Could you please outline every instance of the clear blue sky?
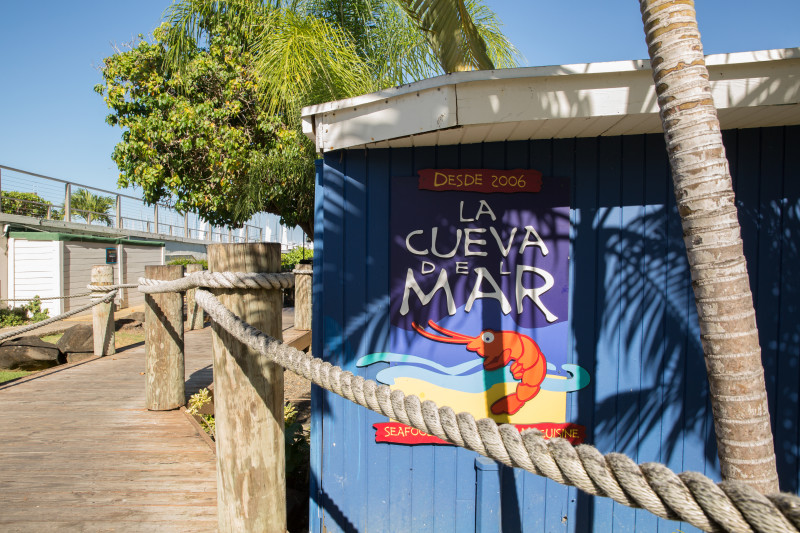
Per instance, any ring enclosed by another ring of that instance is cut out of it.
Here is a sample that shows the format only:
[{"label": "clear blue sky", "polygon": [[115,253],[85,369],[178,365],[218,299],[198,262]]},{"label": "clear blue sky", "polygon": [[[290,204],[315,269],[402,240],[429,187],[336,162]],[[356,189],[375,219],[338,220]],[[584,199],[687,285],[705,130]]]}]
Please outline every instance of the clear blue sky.
[{"label": "clear blue sky", "polygon": [[[138,33],[148,34],[158,23],[170,0],[82,0],[75,2],[45,0],[34,2],[5,2],[0,19],[0,164],[113,190],[118,173],[110,155],[122,132],[105,124],[106,109],[101,97],[92,91],[101,78],[96,66],[115,50],[111,47],[132,41]],[[499,13],[509,37],[523,53],[530,66],[647,58],[637,1],[631,0],[489,0],[489,5]],[[706,54],[800,46],[800,3],[796,0],[698,0],[698,17]]]}]

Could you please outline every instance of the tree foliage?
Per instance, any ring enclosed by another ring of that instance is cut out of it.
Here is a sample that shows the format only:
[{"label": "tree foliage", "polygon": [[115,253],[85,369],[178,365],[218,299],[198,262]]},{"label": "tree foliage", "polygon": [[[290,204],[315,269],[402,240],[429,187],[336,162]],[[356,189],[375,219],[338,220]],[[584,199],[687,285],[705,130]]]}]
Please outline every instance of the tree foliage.
[{"label": "tree foliage", "polygon": [[183,69],[194,48],[209,36],[208,29],[222,20],[230,21],[245,35],[250,36],[249,44],[260,78],[259,89],[263,102],[271,112],[279,114],[290,123],[299,119],[299,110],[302,106],[349,97],[457,70],[516,67],[519,53],[501,32],[499,19],[479,0],[287,0],[266,4],[259,0],[178,0],[169,10],[168,59],[172,68]]},{"label": "tree foliage", "polygon": [[[154,32],[152,43],[141,39],[130,49],[105,59],[102,70],[105,84],[95,87],[112,111],[106,121],[125,130],[112,156],[120,170],[119,186],[141,185],[147,203],[166,202],[182,212],[193,211],[212,224],[240,226],[258,211],[280,214],[282,225],[298,225],[313,239],[313,204],[314,146],[300,131],[299,111],[302,106],[348,97],[429,76],[455,69],[515,65],[516,51],[499,31],[499,21],[479,0],[436,0],[432,4],[394,0],[294,0],[265,3],[259,0],[178,0],[169,10],[166,23]],[[449,5],[457,7],[458,20],[444,25],[431,18]],[[446,53],[450,42],[443,33],[457,29],[461,31],[456,52]]]},{"label": "tree foliage", "polygon": [[298,130],[287,127],[258,102],[258,77],[253,68],[253,58],[244,39],[226,24],[218,23],[210,34],[207,48],[195,48],[182,69],[168,69],[165,64],[168,49],[164,41],[170,27],[164,25],[154,32],[154,42],[140,41],[129,50],[106,58],[103,67],[104,84],[96,87],[112,111],[106,121],[125,130],[112,155],[120,170],[119,185],[123,187],[134,185],[142,187],[144,199],[147,203],[166,202],[181,212],[196,212],[211,224],[241,226],[256,212],[263,210],[279,214],[286,225],[298,225],[311,234],[313,215],[310,201],[301,201],[313,192],[313,149]]},{"label": "tree foliage", "polygon": [[282,271],[292,271],[300,261],[313,259],[313,249],[302,247],[297,247],[290,251],[281,254],[281,261]]},{"label": "tree foliage", "polygon": [[93,194],[88,189],[80,188],[71,194],[70,199],[70,211],[71,216],[76,216],[83,219],[89,224],[96,221],[111,226],[112,222],[110,210],[115,206],[116,198]]},{"label": "tree foliage", "polygon": [[52,208],[53,204],[40,196],[36,193],[31,193],[16,191],[3,191],[1,204],[2,208],[2,212],[39,218],[48,218],[48,212],[51,219],[59,219],[63,216],[61,212]]}]

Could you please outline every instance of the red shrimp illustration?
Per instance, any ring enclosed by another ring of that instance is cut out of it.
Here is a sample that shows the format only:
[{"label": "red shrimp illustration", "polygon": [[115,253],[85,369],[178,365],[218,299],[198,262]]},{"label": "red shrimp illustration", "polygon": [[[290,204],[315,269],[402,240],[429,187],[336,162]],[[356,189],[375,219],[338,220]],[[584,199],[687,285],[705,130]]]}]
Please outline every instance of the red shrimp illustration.
[{"label": "red shrimp illustration", "polygon": [[467,350],[475,352],[484,359],[483,368],[488,371],[499,369],[511,362],[510,370],[514,378],[520,381],[515,392],[492,403],[491,412],[497,415],[506,413],[512,415],[521,409],[525,403],[536,396],[546,375],[547,363],[544,355],[536,342],[528,336],[512,331],[497,331],[488,329],[473,337],[450,331],[429,320],[428,326],[442,335],[437,335],[428,331],[416,323],[412,323],[412,327],[422,336],[434,341],[455,344],[465,344]]}]

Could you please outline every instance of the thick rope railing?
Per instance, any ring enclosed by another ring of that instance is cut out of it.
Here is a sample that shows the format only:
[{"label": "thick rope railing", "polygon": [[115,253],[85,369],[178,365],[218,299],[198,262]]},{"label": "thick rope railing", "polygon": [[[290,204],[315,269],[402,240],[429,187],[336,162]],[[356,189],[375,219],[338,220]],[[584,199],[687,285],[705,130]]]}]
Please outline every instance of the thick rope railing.
[{"label": "thick rope railing", "polygon": [[37,296],[25,298],[16,298],[0,299],[0,302],[12,302],[25,301],[30,302],[37,298],[41,301],[54,300],[63,300],[82,297],[89,296],[93,293],[91,292],[86,292],[72,295],[62,296],[39,297]]},{"label": "thick rope railing", "polygon": [[0,336],[1,340],[81,312],[97,304],[112,300],[120,288],[136,288],[147,294],[184,291],[198,287],[195,299],[217,324],[260,355],[258,363],[263,369],[268,362],[276,363],[326,389],[368,409],[451,443],[474,451],[509,466],[521,468],[565,485],[574,486],[591,495],[611,498],[622,505],[644,509],[661,518],[684,521],[705,531],[750,532],[783,532],[800,533],[800,497],[784,493],[763,495],[743,482],[725,481],[718,483],[697,472],[675,473],[660,463],[637,464],[623,454],[615,453],[604,455],[591,445],[573,446],[563,438],[547,439],[536,429],[520,432],[510,424],[498,424],[490,419],[475,420],[470,413],[457,413],[450,407],[443,407],[351,373],[311,355],[290,347],[254,328],[229,311],[209,292],[200,287],[223,289],[285,289],[294,285],[293,273],[271,274],[202,271],[178,280],[164,281],[141,278],[138,285],[89,285],[91,291],[111,291],[103,299],[20,330]]},{"label": "thick rope railing", "polygon": [[[110,292],[100,299],[91,302],[75,309],[30,325],[1,334],[0,335],[0,341],[21,335],[28,332],[80,313],[102,303],[106,303],[114,299],[118,292],[116,288],[109,288]],[[105,287],[113,287],[111,286],[102,286]]]},{"label": "thick rope railing", "polygon": [[[200,287],[222,289],[264,289],[268,290],[287,289],[294,286],[294,275],[290,273],[261,273],[239,272],[219,272],[199,271],[181,279],[168,281],[139,278],[139,291],[148,294],[168,292],[180,292]],[[102,285],[96,288],[101,289]]]},{"label": "thick rope railing", "polygon": [[[86,285],[90,292],[73,295],[57,297],[40,298],[40,300],[51,299],[67,299],[88,296],[98,292],[113,292],[114,296],[107,295],[103,298],[62,314],[0,335],[0,341],[17,336],[72,316],[87,310],[98,304],[110,301],[115,297],[119,289],[138,289],[141,293],[150,294],[168,292],[181,292],[199,287],[226,289],[286,289],[294,286],[294,273],[283,273],[269,274],[236,272],[213,273],[206,271],[200,271],[178,280],[167,281],[139,278],[139,284]],[[29,301],[33,298],[19,300]]]},{"label": "thick rope railing", "polygon": [[456,413],[451,407],[439,407],[432,401],[421,402],[419,398],[353,374],[311,355],[292,348],[252,327],[229,311],[208,291],[198,288],[195,299],[217,324],[260,355],[258,363],[263,369],[268,362],[276,363],[361,406],[457,445],[474,451],[509,466],[521,468],[565,485],[574,486],[592,495],[608,497],[626,506],[644,509],[662,518],[685,521],[705,531],[756,532],[797,532],[800,527],[800,497],[781,493],[765,496],[742,482],[728,481],[718,483],[696,472],[674,473],[665,466],[657,463],[636,464],[624,454],[612,453],[604,456],[594,447],[587,445],[572,446],[568,441],[559,438],[546,440],[539,430],[527,430],[521,433],[513,425],[499,424],[490,419],[475,420],[469,413]]}]

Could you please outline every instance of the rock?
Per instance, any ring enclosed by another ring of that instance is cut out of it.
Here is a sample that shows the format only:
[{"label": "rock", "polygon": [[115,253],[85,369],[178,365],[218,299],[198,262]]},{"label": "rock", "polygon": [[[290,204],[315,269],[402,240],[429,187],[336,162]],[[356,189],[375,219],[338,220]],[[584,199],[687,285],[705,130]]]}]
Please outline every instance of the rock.
[{"label": "rock", "polygon": [[0,344],[0,369],[31,371],[47,369],[62,363],[66,360],[56,345],[45,342],[33,336],[15,338]]},{"label": "rock", "polygon": [[94,357],[94,352],[75,352],[73,353],[66,353],[66,359],[67,363],[75,363],[87,360]]},{"label": "rock", "polygon": [[78,352],[94,352],[93,339],[93,329],[91,325],[85,324],[78,324],[66,330],[63,335],[59,340],[57,344],[58,348],[61,352],[66,354]]},{"label": "rock", "polygon": [[145,313],[141,311],[137,312],[134,312],[126,316],[125,318],[143,323],[145,322]]},{"label": "rock", "polygon": [[137,320],[132,319],[128,318],[124,318],[115,321],[115,331],[124,330],[129,330],[143,327],[143,323]]}]

